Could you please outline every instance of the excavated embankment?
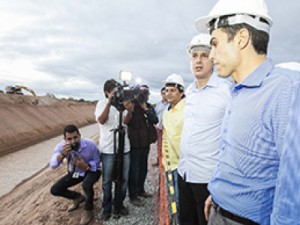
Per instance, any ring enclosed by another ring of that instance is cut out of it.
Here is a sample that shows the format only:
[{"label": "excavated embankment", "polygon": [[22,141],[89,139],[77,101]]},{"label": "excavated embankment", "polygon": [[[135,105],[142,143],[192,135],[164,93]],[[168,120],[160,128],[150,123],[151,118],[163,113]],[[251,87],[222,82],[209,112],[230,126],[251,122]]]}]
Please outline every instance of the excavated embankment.
[{"label": "excavated embankment", "polygon": [[0,156],[16,151],[20,149],[60,134],[67,123],[73,123],[79,127],[90,124],[95,122],[94,114],[95,104],[87,102],[81,102],[70,100],[61,100],[52,98],[45,96],[38,97],[22,95],[16,95],[0,94]]}]

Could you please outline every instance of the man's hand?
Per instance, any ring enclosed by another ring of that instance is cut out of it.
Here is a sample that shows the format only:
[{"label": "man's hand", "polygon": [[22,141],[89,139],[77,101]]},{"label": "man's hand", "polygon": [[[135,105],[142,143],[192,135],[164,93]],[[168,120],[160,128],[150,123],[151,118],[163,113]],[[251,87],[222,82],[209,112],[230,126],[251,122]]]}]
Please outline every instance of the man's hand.
[{"label": "man's hand", "polygon": [[210,212],[212,205],[212,199],[211,195],[209,196],[208,197],[205,202],[204,212],[206,220],[208,221],[210,213]]},{"label": "man's hand", "polygon": [[110,92],[106,91],[105,93],[108,97],[107,96],[108,100],[108,103],[111,104],[112,97],[113,97],[116,91],[117,90],[113,90]]},{"label": "man's hand", "polygon": [[67,143],[63,146],[63,149],[61,153],[57,156],[57,160],[58,162],[62,162],[67,155],[68,155],[71,150],[71,145]]},{"label": "man's hand", "polygon": [[105,91],[105,97],[106,95],[108,100],[106,105],[105,106],[105,107],[102,112],[98,117],[97,120],[99,123],[103,125],[107,120],[109,116],[109,112],[110,110],[112,98],[114,95],[116,91],[117,90],[111,90],[113,91],[108,92],[110,91]]},{"label": "man's hand", "polygon": [[84,161],[81,157],[77,157],[75,160],[74,165],[75,163],[75,167],[80,168],[78,169],[86,170],[87,167],[88,169],[89,164]]},{"label": "man's hand", "polygon": [[61,153],[65,158],[69,153],[71,150],[71,144],[67,143],[68,144],[65,144]]},{"label": "man's hand", "polygon": [[141,107],[145,112],[148,111],[147,103],[145,102],[143,102],[141,103],[140,104]]}]

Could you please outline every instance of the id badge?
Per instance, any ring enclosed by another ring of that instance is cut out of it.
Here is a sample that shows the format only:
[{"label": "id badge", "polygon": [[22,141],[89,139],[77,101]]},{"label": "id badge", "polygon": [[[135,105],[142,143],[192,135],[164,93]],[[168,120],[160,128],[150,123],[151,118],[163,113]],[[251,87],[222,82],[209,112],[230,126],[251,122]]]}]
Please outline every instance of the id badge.
[{"label": "id badge", "polygon": [[72,176],[72,178],[79,178],[79,172],[74,172]]}]

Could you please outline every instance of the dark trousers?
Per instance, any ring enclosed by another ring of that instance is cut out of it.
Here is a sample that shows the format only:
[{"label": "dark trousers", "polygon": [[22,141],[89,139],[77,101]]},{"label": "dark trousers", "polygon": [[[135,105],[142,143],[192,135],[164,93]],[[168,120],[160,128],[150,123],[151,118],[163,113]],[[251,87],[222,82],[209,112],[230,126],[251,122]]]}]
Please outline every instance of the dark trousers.
[{"label": "dark trousers", "polygon": [[204,213],[204,206],[206,198],[210,195],[207,189],[207,184],[198,184],[185,182],[182,177],[178,174],[178,178],[179,198],[180,220],[182,225],[206,225],[207,223]]},{"label": "dark trousers", "polygon": [[144,185],[146,178],[148,167],[148,162],[149,146],[148,148],[132,149],[131,148],[130,155],[130,161],[129,182],[129,193],[130,199],[134,199],[138,197],[139,194],[145,191],[144,186]]},{"label": "dark trousers", "polygon": [[67,189],[82,182],[82,187],[85,194],[85,210],[91,210],[93,209],[94,191],[93,186],[99,179],[101,175],[101,171],[96,171],[98,172],[87,172],[85,176],[83,177],[73,178],[71,173],[66,174],[66,175],[61,178],[52,186],[50,191],[52,195],[56,196],[60,196],[69,199],[73,200],[79,197],[80,195],[81,194],[75,191]]}]

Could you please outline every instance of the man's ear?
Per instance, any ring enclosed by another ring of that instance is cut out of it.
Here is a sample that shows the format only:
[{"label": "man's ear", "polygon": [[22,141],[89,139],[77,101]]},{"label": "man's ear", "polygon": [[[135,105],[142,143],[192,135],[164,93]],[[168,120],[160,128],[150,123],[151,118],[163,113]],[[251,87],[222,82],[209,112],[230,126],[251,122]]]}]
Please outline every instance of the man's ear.
[{"label": "man's ear", "polygon": [[245,28],[243,28],[239,30],[235,37],[237,38],[237,42],[240,49],[243,49],[247,47],[250,42],[250,36],[249,31]]}]

